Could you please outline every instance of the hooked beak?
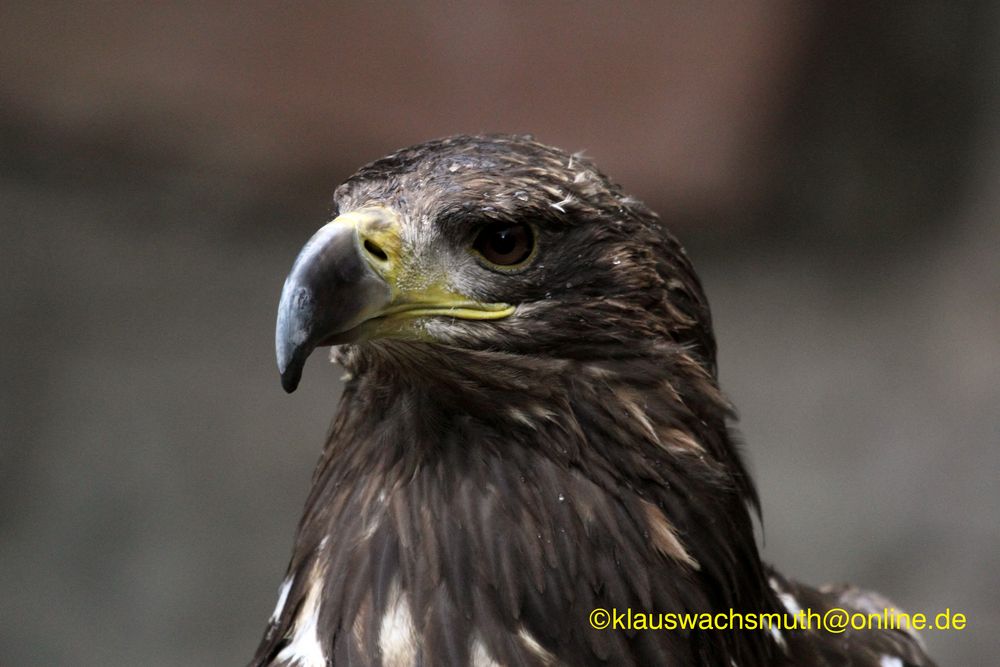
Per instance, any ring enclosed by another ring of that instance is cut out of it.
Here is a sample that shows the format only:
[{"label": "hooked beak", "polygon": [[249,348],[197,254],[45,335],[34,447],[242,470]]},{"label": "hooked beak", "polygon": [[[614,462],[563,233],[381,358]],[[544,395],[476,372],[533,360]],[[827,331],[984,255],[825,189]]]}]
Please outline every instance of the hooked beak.
[{"label": "hooked beak", "polygon": [[428,281],[398,280],[407,269],[401,241],[398,215],[384,207],[370,207],[343,214],[317,231],[299,253],[284,284],[278,309],[276,329],[276,355],[283,388],[290,393],[298,386],[306,360],[316,347],[402,334],[401,321],[418,317],[443,316],[474,320],[500,319],[511,314],[515,307],[500,303],[480,303],[441,287],[413,290],[398,289],[397,284],[424,284]]}]

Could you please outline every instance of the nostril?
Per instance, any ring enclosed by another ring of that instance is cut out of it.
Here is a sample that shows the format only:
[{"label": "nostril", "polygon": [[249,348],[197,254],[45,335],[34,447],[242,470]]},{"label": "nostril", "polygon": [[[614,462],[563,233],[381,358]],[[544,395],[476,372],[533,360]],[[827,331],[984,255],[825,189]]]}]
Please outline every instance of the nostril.
[{"label": "nostril", "polygon": [[369,239],[365,239],[363,245],[364,249],[369,253],[381,261],[387,261],[389,256],[376,244]]}]

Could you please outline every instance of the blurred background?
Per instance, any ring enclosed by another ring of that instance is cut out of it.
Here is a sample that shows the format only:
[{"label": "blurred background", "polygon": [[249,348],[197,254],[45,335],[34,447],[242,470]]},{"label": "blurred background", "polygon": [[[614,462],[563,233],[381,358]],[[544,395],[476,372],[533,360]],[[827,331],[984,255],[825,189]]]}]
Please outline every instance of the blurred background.
[{"label": "blurred background", "polygon": [[273,318],[282,280],[302,243],[325,221],[334,187],[357,167],[397,148],[441,135],[486,131],[526,132],[571,151],[582,150],[631,192],[659,211],[689,248],[713,304],[721,353],[721,381],[736,404],[763,500],[765,556],[790,575],[815,583],[846,580],[878,589],[910,611],[966,613],[968,630],[924,635],[941,665],[989,664],[1000,650],[1000,174],[1000,9],[995,2],[734,2],[481,4],[14,2],[0,5],[0,665],[239,665],[249,660],[276,600],[296,524],[338,395],[338,369],[315,362],[294,397],[281,391],[273,357]]}]

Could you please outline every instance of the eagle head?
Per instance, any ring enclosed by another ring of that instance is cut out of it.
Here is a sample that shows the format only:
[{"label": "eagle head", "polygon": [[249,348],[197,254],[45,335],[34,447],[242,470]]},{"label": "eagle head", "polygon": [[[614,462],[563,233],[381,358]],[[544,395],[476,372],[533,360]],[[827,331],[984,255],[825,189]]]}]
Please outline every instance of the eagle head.
[{"label": "eagle head", "polygon": [[866,607],[834,589],[814,590],[785,579],[762,563],[753,532],[757,495],[731,429],[732,409],[717,385],[711,320],[703,291],[683,250],[651,211],[626,195],[587,161],[520,136],[460,136],[411,147],[362,168],[335,191],[336,215],[303,247],[283,287],[277,323],[277,355],[284,388],[295,390],[308,355],[318,346],[333,346],[349,377],[314,477],[286,578],[253,665],[686,665],[897,664],[930,665],[916,639],[894,631],[840,634],[747,631],[603,632],[585,623],[590,610],[628,609],[732,618],[735,612],[780,618],[805,608]]},{"label": "eagle head", "polygon": [[458,136],[413,146],[365,166],[335,191],[335,218],[315,233],[300,253],[284,285],[277,318],[276,352],[283,385],[288,392],[297,387],[306,359],[316,347],[388,340],[435,342],[459,348],[571,359],[617,358],[639,354],[653,342],[671,341],[684,346],[713,375],[715,351],[707,300],[683,250],[650,210],[625,194],[588,161],[522,136]]}]

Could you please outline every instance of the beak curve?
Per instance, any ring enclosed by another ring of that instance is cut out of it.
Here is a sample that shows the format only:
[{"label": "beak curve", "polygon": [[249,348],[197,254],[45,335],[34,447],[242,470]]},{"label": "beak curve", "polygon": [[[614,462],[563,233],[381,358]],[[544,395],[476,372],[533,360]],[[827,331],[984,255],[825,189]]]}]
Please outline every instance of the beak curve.
[{"label": "beak curve", "polygon": [[277,362],[283,388],[290,393],[298,386],[306,359],[316,347],[333,342],[340,335],[344,335],[340,342],[351,340],[348,332],[384,310],[392,300],[392,289],[372,267],[355,216],[348,214],[329,223],[316,232],[300,252],[284,284],[278,309],[276,328],[276,346]]}]

